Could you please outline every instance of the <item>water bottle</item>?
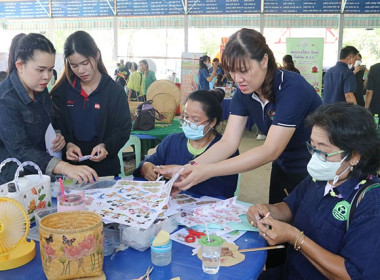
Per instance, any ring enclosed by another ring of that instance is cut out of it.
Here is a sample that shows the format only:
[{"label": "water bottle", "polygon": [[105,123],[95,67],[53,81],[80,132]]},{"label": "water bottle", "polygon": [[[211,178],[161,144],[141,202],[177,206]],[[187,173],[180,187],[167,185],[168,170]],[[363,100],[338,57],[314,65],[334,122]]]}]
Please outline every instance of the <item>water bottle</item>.
[{"label": "water bottle", "polygon": [[379,118],[378,114],[375,114],[374,116],[374,120],[376,125],[376,129],[380,128],[379,127]]}]

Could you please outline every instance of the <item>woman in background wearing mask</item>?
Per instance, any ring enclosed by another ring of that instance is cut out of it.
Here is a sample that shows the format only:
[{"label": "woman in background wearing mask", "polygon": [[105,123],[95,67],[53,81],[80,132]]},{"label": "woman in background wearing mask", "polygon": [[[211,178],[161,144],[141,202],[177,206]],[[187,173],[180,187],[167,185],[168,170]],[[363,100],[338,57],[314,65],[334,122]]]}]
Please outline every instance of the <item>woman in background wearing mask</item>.
[{"label": "woman in background wearing mask", "polygon": [[[380,232],[380,187],[374,187],[379,181],[375,175],[380,167],[380,145],[372,115],[362,107],[347,103],[337,103],[320,106],[307,120],[312,128],[311,138],[307,145],[312,157],[307,166],[309,174],[284,201],[276,204],[260,204],[251,206],[248,212],[248,219],[253,226],[257,226],[261,235],[272,245],[287,242],[291,245],[287,248],[287,261],[285,265],[262,273],[261,279],[378,279],[380,272]],[[355,196],[359,198],[356,210],[350,204]]]},{"label": "woman in background wearing mask", "polygon": [[[183,165],[196,158],[221,139],[221,135],[216,130],[217,125],[220,123],[223,110],[221,104],[224,97],[224,91],[219,89],[208,91],[196,91],[190,94],[186,103],[183,117],[181,122],[182,124],[183,133],[172,134],[166,137],[159,145],[155,154],[151,156],[136,169],[133,175],[136,177],[143,177],[148,180],[155,181],[158,175],[156,171],[162,165]],[[227,198],[232,197],[236,189],[237,183],[237,174],[226,176],[214,177],[193,187],[190,192],[200,195],[204,195]],[[238,155],[237,150],[231,157]]]},{"label": "woman in background wearing mask", "polygon": [[[203,55],[199,60],[199,66],[198,81],[198,85],[197,89],[200,90],[208,90],[210,89],[209,84],[214,78],[217,74],[217,70],[219,65],[219,62],[214,62],[211,66],[210,57],[206,55]],[[213,71],[210,74],[208,69],[212,66]]]}]

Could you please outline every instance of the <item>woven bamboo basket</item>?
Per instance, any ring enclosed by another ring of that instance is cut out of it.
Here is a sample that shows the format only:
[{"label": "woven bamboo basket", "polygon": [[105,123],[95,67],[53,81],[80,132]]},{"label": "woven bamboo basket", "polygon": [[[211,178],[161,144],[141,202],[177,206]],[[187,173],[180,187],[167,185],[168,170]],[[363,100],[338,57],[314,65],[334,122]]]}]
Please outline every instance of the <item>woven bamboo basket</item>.
[{"label": "woven bamboo basket", "polygon": [[74,279],[86,277],[90,279],[105,279],[103,271],[104,246],[103,225],[101,216],[95,213],[87,211],[71,211],[69,212],[59,212],[48,215],[41,219],[40,224],[40,244],[41,260],[45,274],[48,279]]}]

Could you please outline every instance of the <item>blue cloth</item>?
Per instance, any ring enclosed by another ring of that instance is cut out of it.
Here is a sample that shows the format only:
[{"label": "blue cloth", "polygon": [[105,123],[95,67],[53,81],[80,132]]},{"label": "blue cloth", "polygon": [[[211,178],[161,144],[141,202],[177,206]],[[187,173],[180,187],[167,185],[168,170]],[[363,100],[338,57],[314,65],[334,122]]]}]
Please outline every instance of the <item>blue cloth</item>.
[{"label": "blue cloth", "polygon": [[[43,92],[35,93],[35,100],[31,99],[20,81],[16,71],[13,71],[0,85],[0,162],[9,157],[14,157],[22,162],[27,161],[32,161],[37,164],[44,173],[48,173],[46,169],[52,158],[46,151],[45,138],[45,133],[48,126],[52,119],[53,113],[51,102],[46,88]],[[1,170],[0,177],[0,184],[13,180],[17,166],[15,163],[9,163]],[[35,173],[34,167],[29,171]]]},{"label": "blue cloth", "polygon": [[289,143],[283,152],[276,161],[284,172],[289,173],[300,173],[307,172],[306,166],[311,157],[307,150],[305,142],[309,140],[311,131],[305,125],[304,121],[307,115],[313,112],[317,107],[321,105],[321,99],[312,86],[301,76],[295,72],[276,70],[274,81],[272,89],[275,95],[275,103],[267,102],[263,110],[263,105],[258,99],[257,94],[243,94],[238,88],[231,101],[230,110],[231,114],[242,116],[251,116],[254,122],[262,133],[266,135],[271,125],[276,125],[286,127],[294,127],[296,129]]},{"label": "blue cloth", "polygon": [[327,103],[346,102],[345,95],[346,93],[350,92],[354,93],[356,90],[356,80],[355,76],[345,63],[338,61],[335,66],[331,67],[324,76],[323,85],[323,103]]},{"label": "blue cloth", "polygon": [[[187,144],[187,139],[183,133],[176,133],[167,136],[159,145],[155,153],[149,157],[146,161],[158,165],[168,165],[172,164],[183,165],[194,159],[194,156],[188,151]],[[216,197],[222,197],[226,198],[233,197],[237,186],[237,181],[238,175],[231,175],[227,176],[214,177],[199,184],[192,187],[188,192],[198,195],[206,195]],[[138,177],[142,177],[141,172],[141,167],[144,162],[139,165],[139,167],[134,171],[133,176]],[[220,135],[216,135],[212,142],[209,145],[205,151],[221,139]],[[237,150],[232,156],[233,157],[239,154]]]},{"label": "blue cloth", "polygon": [[209,90],[209,81],[208,83],[207,79],[210,75],[207,68],[203,68],[199,70],[198,77],[198,85],[197,90]]},{"label": "blue cloth", "polygon": [[[333,210],[337,203],[344,201],[350,203],[357,190],[353,189],[359,184],[360,180],[356,179],[350,179],[333,189],[336,194],[341,194],[342,198],[330,196],[329,192],[326,196],[323,195],[327,181],[316,181],[315,183],[309,175],[297,187],[284,201],[289,207],[293,216],[293,226],[304,232],[306,236],[322,247],[334,254],[342,256],[345,260],[345,265],[348,273],[352,279],[378,279],[380,274],[380,188],[374,188],[367,193],[359,205],[355,212],[348,231],[346,231],[346,220],[340,220],[334,217]],[[287,262],[285,266],[285,271],[287,275],[287,279],[326,279],[304,256],[301,252],[297,252],[290,246],[287,252]],[[366,185],[370,185],[379,181],[376,178],[376,182],[368,179]]]}]

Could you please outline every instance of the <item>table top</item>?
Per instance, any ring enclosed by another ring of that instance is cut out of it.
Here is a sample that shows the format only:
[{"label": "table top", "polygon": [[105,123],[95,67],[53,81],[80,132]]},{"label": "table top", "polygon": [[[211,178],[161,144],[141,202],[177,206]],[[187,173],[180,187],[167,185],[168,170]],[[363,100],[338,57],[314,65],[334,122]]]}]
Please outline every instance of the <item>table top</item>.
[{"label": "table top", "polygon": [[171,134],[174,133],[178,133],[183,131],[179,122],[176,118],[174,118],[171,124],[161,123],[157,123],[155,124],[155,128],[150,130],[145,131],[139,130],[133,130],[132,129],[131,134],[138,136],[141,139],[156,139],[160,141],[162,141],[166,136]]},{"label": "table top", "polygon": [[[237,279],[242,280],[247,279],[257,279],[264,266],[266,257],[266,251],[251,252],[245,253],[245,261],[232,267],[221,267],[218,273],[214,275],[210,275],[203,273],[201,260],[196,256],[192,256],[192,248],[173,241],[172,252],[172,261],[170,265],[163,267],[155,266],[150,276],[152,280],[167,280],[179,276],[181,280],[193,280],[195,275],[197,275],[196,279]],[[112,280],[123,279],[129,280],[139,277],[144,274],[148,266],[152,266],[149,248],[143,253],[129,247],[127,250],[117,253],[112,260],[110,256],[104,257],[104,263],[103,270],[107,278]],[[39,243],[36,241],[36,257],[29,263],[19,268],[0,272],[0,279],[16,279],[20,280],[41,279],[46,279],[42,267],[39,247]],[[234,242],[240,249],[260,247],[265,246],[266,242],[257,232],[248,232]]]}]

